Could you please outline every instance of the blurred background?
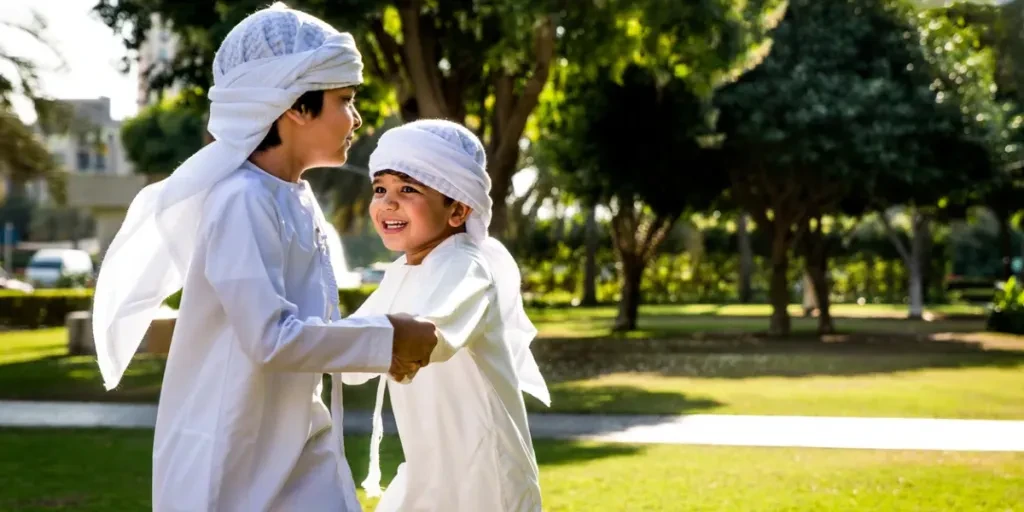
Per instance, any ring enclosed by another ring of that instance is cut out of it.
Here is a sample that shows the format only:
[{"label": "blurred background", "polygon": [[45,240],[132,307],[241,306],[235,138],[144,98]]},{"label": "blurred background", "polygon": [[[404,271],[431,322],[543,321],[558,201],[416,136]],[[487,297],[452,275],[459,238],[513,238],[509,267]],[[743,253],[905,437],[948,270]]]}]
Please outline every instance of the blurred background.
[{"label": "blurred background", "polygon": [[[365,217],[371,191],[364,168],[381,132],[413,119],[437,116],[461,122],[478,134],[487,148],[495,205],[491,232],[509,247],[522,267],[524,300],[541,333],[533,348],[554,394],[552,409],[528,402],[537,415],[571,413],[580,426],[597,417],[714,415],[1024,420],[1024,111],[1024,1],[796,0],[295,0],[287,2],[354,34],[364,57],[366,79],[356,103],[365,122],[345,166],[306,173],[345,248],[335,258],[343,307],[352,312],[379,282],[393,254],[384,249]],[[232,26],[269,2],[250,0],[5,0],[0,10],[0,476],[0,510],[146,510],[148,506],[151,431],[133,428],[117,434],[72,423],[59,430],[13,428],[15,405],[47,405],[39,424],[69,413],[71,405],[126,402],[145,409],[156,403],[178,297],[171,296],[119,390],[103,392],[92,354],[89,313],[94,276],[135,192],[165,177],[210,139],[205,130],[213,53]],[[1019,448],[990,451],[842,450],[839,446],[725,447],[708,444],[771,445],[769,441],[625,444],[571,430],[537,443],[543,486],[549,510],[1013,510],[1024,502],[1024,457]],[[358,482],[365,470],[365,436],[352,436],[350,455]],[[357,412],[372,404],[372,390],[357,388],[346,398]],[[385,474],[388,480],[402,454],[391,436]],[[765,431],[753,418],[749,432]]]}]

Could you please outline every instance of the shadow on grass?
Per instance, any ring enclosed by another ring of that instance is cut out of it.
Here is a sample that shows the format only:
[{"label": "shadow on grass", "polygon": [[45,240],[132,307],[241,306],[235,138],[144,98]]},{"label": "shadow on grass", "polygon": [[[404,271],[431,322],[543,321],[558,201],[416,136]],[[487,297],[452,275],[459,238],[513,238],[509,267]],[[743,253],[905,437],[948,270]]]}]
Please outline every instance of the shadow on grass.
[{"label": "shadow on grass", "polygon": [[[87,512],[100,512],[128,510],[146,510],[150,509],[152,430],[56,429],[0,429],[0,453],[7,455],[0,460],[0,510],[38,511],[55,510],[71,510]],[[611,457],[623,457],[643,453],[648,447],[539,440],[534,442],[540,469],[569,465]],[[345,452],[357,486],[366,476],[369,457],[369,436],[348,436],[345,441]],[[382,483],[386,486],[394,476],[398,465],[403,459],[399,440],[393,436],[384,436],[381,448]]]},{"label": "shadow on grass", "polygon": [[[540,401],[529,395],[524,395],[528,410],[532,413],[549,413],[563,411],[569,411],[579,413],[598,413],[614,410],[616,414],[647,414],[653,411],[672,411],[679,414],[687,414],[703,412],[725,405],[717,401],[705,398],[696,398],[679,391],[656,391],[628,385],[619,385],[576,387],[558,387],[549,377],[548,382],[551,393],[553,408],[546,407]],[[373,410],[377,387],[376,380],[357,386],[345,386],[343,396],[345,410]],[[382,410],[390,411],[390,400],[386,399]],[[329,380],[325,384],[325,396],[329,391]],[[389,427],[389,432],[394,431]]]},{"label": "shadow on grass", "polygon": [[166,360],[160,356],[139,355],[133,360],[117,388],[109,392],[105,390],[95,357],[91,356],[45,356],[32,360],[0,365],[0,399],[19,400],[51,400],[121,402],[157,402]]},{"label": "shadow on grass", "polygon": [[[610,457],[635,455],[643,450],[642,446],[610,444],[591,444],[583,442],[552,439],[538,439],[535,434],[533,442],[539,466],[550,466],[567,465]],[[351,467],[355,482],[361,482],[367,476],[369,456],[369,435],[346,435],[346,456]],[[386,435],[382,438],[381,455],[382,482],[388,482],[395,475],[398,466],[404,459],[400,438],[395,435]],[[644,424],[644,421],[652,423],[657,422],[653,417],[649,419],[634,419],[630,425]],[[595,428],[593,433],[600,433],[611,429]]]},{"label": "shadow on grass", "polygon": [[754,334],[740,335],[719,334],[657,339],[622,340],[618,339],[539,339],[531,346],[548,383],[582,380],[613,373],[638,372],[677,377],[742,379],[756,377],[850,376],[927,369],[948,369],[982,367],[1011,368],[1024,365],[1024,346],[996,348],[951,334],[940,340],[934,336],[883,334],[860,334],[836,336],[822,340],[817,338],[778,340]]},{"label": "shadow on grass", "polygon": [[610,457],[629,456],[638,454],[644,450],[643,446],[627,445],[587,445],[580,442],[548,440],[534,440],[534,445],[537,455],[538,466],[545,467],[567,465]]}]

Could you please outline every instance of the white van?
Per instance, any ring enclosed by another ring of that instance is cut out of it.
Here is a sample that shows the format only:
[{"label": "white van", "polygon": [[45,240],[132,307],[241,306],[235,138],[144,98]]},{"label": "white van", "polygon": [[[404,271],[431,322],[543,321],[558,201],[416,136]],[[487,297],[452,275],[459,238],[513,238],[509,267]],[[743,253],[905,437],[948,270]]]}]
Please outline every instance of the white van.
[{"label": "white van", "polygon": [[28,280],[38,286],[47,287],[54,287],[62,277],[86,276],[91,279],[94,271],[92,260],[90,256],[86,251],[74,249],[41,249],[32,256],[25,270],[25,275]]}]

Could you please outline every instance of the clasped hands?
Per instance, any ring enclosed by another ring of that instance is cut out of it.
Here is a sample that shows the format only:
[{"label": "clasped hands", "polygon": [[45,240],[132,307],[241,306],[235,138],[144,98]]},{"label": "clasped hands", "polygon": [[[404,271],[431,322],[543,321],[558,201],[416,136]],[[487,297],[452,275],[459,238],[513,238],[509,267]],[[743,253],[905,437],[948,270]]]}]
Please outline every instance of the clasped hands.
[{"label": "clasped hands", "polygon": [[437,332],[434,323],[405,314],[393,314],[387,316],[394,329],[392,351],[392,360],[389,370],[389,375],[397,381],[402,382],[412,378],[420,368],[427,366],[430,360],[430,356],[437,343]]}]

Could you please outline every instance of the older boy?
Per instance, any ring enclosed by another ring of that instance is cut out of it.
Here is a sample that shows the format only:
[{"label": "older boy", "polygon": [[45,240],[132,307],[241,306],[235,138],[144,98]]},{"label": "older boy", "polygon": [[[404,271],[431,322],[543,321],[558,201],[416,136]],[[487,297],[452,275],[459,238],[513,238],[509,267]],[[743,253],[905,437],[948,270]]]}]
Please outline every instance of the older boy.
[{"label": "older boy", "polygon": [[[209,128],[216,141],[196,153],[164,181],[146,188],[137,196],[103,264],[96,291],[94,327],[99,363],[108,389],[116,386],[161,300],[179,287],[184,289],[164,378],[155,431],[153,466],[153,510],[172,511],[360,510],[339,435],[331,435],[332,418],[319,396],[323,372],[376,371],[425,364],[436,341],[433,325],[400,315],[339,319],[336,288],[324,235],[326,222],[302,174],[308,168],[344,163],[354,130],[362,123],[353,104],[362,66],[353,38],[308,15],[279,5],[250,15],[230,32],[215,56]],[[331,397],[340,417],[340,384]]]}]

